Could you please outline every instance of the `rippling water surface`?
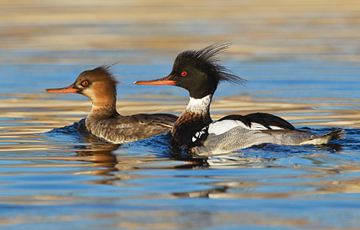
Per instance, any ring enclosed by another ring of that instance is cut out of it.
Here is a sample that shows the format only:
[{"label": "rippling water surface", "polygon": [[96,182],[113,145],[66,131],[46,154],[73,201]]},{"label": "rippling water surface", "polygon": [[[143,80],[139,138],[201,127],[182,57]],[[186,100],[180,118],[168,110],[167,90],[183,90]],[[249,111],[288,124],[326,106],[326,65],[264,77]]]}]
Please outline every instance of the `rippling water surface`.
[{"label": "rippling water surface", "polygon": [[[299,1],[298,5],[284,1],[271,0],[281,4],[282,8],[254,1],[231,1],[231,6],[200,1],[184,1],[177,7],[157,1],[150,12],[146,1],[108,1],[109,6],[97,1],[88,1],[86,8],[75,2],[53,3],[42,1],[24,1],[20,6],[5,0],[1,8],[0,55],[0,155],[0,228],[11,229],[228,229],[359,229],[360,223],[360,66],[358,61],[359,9],[355,1],[347,0],[350,6],[340,1]],[[85,117],[91,104],[81,95],[48,95],[43,89],[69,85],[81,71],[103,64],[119,63],[111,68],[121,83],[118,87],[118,111],[124,114],[143,112],[163,112],[180,114],[188,100],[186,92],[179,88],[134,86],[132,81],[165,75],[170,71],[174,55],[190,43],[192,48],[220,40],[232,41],[234,45],[224,56],[223,63],[237,74],[249,81],[244,85],[222,84],[217,91],[212,108],[213,119],[232,113],[244,114],[256,111],[275,113],[291,121],[297,127],[324,134],[335,127],[345,129],[345,138],[327,146],[309,146],[293,147],[270,145],[246,149],[224,157],[212,158],[207,161],[173,159],[168,144],[168,136],[160,135],[149,139],[122,145],[112,145],[77,133],[78,121]],[[195,15],[199,16],[197,20],[190,20]],[[98,11],[97,18],[92,17]]]},{"label": "rippling water surface", "polygon": [[[313,228],[326,229],[355,229],[359,226],[360,204],[360,162],[359,97],[353,88],[360,83],[356,76],[360,67],[354,64],[294,62],[231,62],[225,63],[237,72],[246,75],[249,81],[246,86],[221,85],[212,110],[216,117],[233,112],[244,113],[258,110],[274,112],[291,120],[299,127],[310,127],[316,132],[327,132],[332,127],[345,127],[346,137],[330,146],[316,147],[312,146],[284,147],[271,145],[243,150],[232,156],[211,159],[207,162],[183,161],[172,159],[167,136],[162,135],[146,140],[119,146],[107,144],[79,134],[74,123],[85,116],[91,105],[81,95],[49,95],[44,93],[43,88],[70,84],[79,72],[90,66],[54,65],[8,65],[1,68],[2,91],[1,95],[0,144],[0,211],[0,224],[7,229],[37,229],[41,227],[62,228],[66,226],[77,229],[150,228],[162,229],[185,228],[211,228],[236,229],[249,227],[283,229]],[[148,71],[161,74],[170,68],[170,62],[152,66],[135,65],[131,66],[122,65],[114,66],[113,72],[118,75],[123,83],[117,87],[120,93],[118,110],[127,114],[141,111],[152,112],[172,112],[178,114],[184,107],[187,101],[185,92],[174,88],[147,87],[131,86],[135,73],[141,78],[150,78]],[[261,69],[271,69],[262,76]],[[306,97],[315,94],[313,98]]]}]

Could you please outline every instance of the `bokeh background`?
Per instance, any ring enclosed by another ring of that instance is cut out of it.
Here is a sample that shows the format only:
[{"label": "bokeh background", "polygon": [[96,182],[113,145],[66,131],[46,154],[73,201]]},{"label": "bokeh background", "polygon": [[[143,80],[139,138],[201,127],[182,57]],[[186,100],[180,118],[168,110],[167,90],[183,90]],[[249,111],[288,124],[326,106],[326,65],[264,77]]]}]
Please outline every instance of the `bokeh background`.
[{"label": "bokeh background", "polygon": [[[86,0],[0,0],[0,228],[12,230],[67,229],[290,229],[356,230],[360,225],[360,130],[360,0],[226,0],[222,1],[202,0]],[[80,72],[102,65],[114,64],[111,71],[121,83],[118,87],[118,111],[123,114],[164,112],[180,114],[188,100],[187,92],[179,88],[135,86],[134,80],[150,79],[168,74],[177,53],[187,49],[199,49],[216,42],[228,42],[232,45],[219,58],[232,72],[248,80],[244,85],[221,84],[217,90],[211,110],[214,119],[233,113],[269,112],[284,117],[297,127],[323,134],[334,128],[343,128],[346,134],[344,139],[328,146],[309,146],[293,147],[268,145],[238,151],[232,156],[209,159],[207,163],[174,159],[166,141],[160,137],[119,146],[79,135],[74,123],[85,117],[92,105],[84,96],[47,94],[43,89],[66,86],[72,83]]]},{"label": "bokeh background", "polygon": [[[213,108],[215,118],[230,112],[244,113],[255,111],[276,112],[286,118],[304,125],[336,125],[359,126],[358,99],[360,95],[358,88],[358,78],[360,45],[360,2],[355,0],[271,0],[263,1],[259,0],[205,1],[201,0],[167,1],[158,0],[150,1],[135,0],[129,1],[32,1],[8,1],[2,0],[0,10],[0,62],[3,67],[0,72],[3,78],[3,93],[12,94],[18,99],[27,94],[37,98],[64,98],[77,101],[72,109],[83,115],[87,113],[89,104],[86,99],[78,96],[63,97],[43,94],[43,89],[56,86],[69,85],[81,71],[101,65],[115,64],[112,71],[123,84],[119,87],[120,101],[135,98],[136,101],[153,98],[153,106],[149,107],[136,104],[136,109],[129,109],[133,104],[125,103],[122,110],[125,114],[141,110],[152,112],[181,112],[187,94],[180,89],[165,87],[135,87],[131,84],[136,80],[153,78],[167,74],[177,53],[187,49],[199,49],[216,42],[227,42],[233,45],[219,59],[236,74],[248,80],[245,86],[233,86],[225,84],[218,91],[218,102],[225,97],[234,96],[230,101],[226,101],[219,107],[215,102]],[[67,108],[61,108],[60,113],[73,104],[69,101],[61,103]],[[171,101],[162,106],[165,98]],[[169,95],[155,99],[157,95]],[[25,102],[17,100],[21,105]],[[47,102],[31,102],[43,104]],[[176,107],[168,107],[172,103]]]},{"label": "bokeh background", "polygon": [[[1,62],[29,62],[34,63],[55,62],[72,63],[76,62],[92,63],[120,61],[124,63],[141,62],[163,57],[167,55],[172,56],[180,50],[201,47],[220,41],[227,41],[233,44],[228,54],[237,59],[248,60],[259,59],[263,60],[284,59],[320,59],[359,62],[360,12],[360,3],[356,0],[256,0],[252,1],[242,0],[213,1],[197,0],[172,1],[158,0],[101,1],[95,0],[81,1],[48,1],[34,0],[20,1],[16,0],[10,1],[2,0],[0,12],[1,28],[0,41],[1,53]],[[133,58],[127,58],[129,53],[139,52]]]}]

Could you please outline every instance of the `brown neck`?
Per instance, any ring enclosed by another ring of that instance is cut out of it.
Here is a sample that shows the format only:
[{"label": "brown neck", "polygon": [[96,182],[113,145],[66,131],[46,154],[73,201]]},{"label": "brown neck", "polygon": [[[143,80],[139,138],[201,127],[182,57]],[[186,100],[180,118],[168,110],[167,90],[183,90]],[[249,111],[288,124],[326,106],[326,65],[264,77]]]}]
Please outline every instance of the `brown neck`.
[{"label": "brown neck", "polygon": [[104,105],[100,106],[93,104],[90,112],[88,116],[92,117],[101,118],[108,118],[113,117],[117,115],[119,115],[116,109],[116,105]]},{"label": "brown neck", "polygon": [[89,115],[91,116],[104,117],[110,117],[118,114],[116,110],[116,89],[100,83],[96,83],[93,87],[93,91],[91,92],[87,92],[87,96],[91,99],[92,103],[92,107],[91,111]]}]

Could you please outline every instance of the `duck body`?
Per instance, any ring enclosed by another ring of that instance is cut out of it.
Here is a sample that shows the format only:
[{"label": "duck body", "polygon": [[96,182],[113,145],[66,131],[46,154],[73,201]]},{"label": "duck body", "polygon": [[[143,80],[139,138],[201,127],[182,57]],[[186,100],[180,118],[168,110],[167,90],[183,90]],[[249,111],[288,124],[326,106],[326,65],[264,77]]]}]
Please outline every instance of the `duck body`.
[{"label": "duck body", "polygon": [[336,130],[330,133],[322,135],[316,135],[312,133],[295,129],[295,127],[287,121],[277,116],[266,113],[254,113],[246,115],[229,115],[213,122],[210,116],[210,106],[214,92],[215,92],[220,81],[242,82],[242,79],[231,73],[224,67],[218,64],[215,56],[226,48],[228,45],[213,45],[200,50],[191,50],[180,53],[176,58],[171,73],[167,76],[160,79],[148,81],[139,81],[135,84],[144,85],[171,85],[181,87],[188,91],[190,95],[190,100],[185,110],[177,120],[172,130],[173,143],[177,146],[188,149],[193,154],[200,156],[209,156],[227,153],[239,149],[247,148],[256,145],[268,143],[286,145],[325,144],[334,139],[340,138],[342,134],[342,130]]},{"label": "duck body", "polygon": [[[208,156],[219,155],[234,151],[234,150],[247,148],[256,145],[267,143],[281,145],[320,145],[329,143],[332,140],[341,138],[343,131],[339,129],[323,135],[317,135],[310,132],[294,129],[290,129],[286,127],[278,126],[272,123],[271,127],[268,123],[262,123],[252,122],[252,127],[241,121],[237,120],[222,119],[211,123],[195,134],[192,138],[193,142],[198,142],[198,144],[190,149],[191,153],[198,156]],[[266,117],[268,116],[272,117],[274,115],[262,113],[262,116]]]},{"label": "duck body", "polygon": [[92,103],[91,111],[87,116],[85,120],[85,128],[93,135],[112,143],[118,144],[140,140],[163,133],[170,131],[177,118],[177,116],[170,114],[159,113],[155,114],[136,114],[128,116],[124,116],[119,113],[116,108],[116,81],[109,71],[107,67],[98,67],[94,69],[83,71],[78,77],[74,83],[67,87],[52,89],[47,89],[47,92],[54,93],[76,93],[81,94],[89,98]]},{"label": "duck body", "polygon": [[85,121],[85,125],[87,130],[94,135],[107,141],[113,143],[120,143],[131,142],[143,139],[163,133],[169,132],[177,118],[176,116],[169,114],[163,114],[160,113],[156,114],[138,114],[129,116],[125,116],[118,114],[104,119],[104,118],[93,116],[88,116]]},{"label": "duck body", "polygon": [[[175,123],[172,131],[173,141],[176,145],[189,150],[191,154],[198,156],[205,157],[224,154],[231,152],[235,150],[247,148],[256,145],[267,143],[282,145],[306,145],[311,144],[315,145],[328,144],[331,140],[340,138],[342,135],[342,130],[338,130],[322,135],[317,135],[306,131],[298,130],[291,124],[280,117],[267,113],[253,113],[245,115],[228,115],[216,121],[212,121],[208,109],[211,101],[207,99],[212,97],[207,95],[207,98],[197,101],[209,101],[207,106],[202,102],[198,103],[199,108],[194,105],[194,100],[191,99],[184,113],[178,119]],[[200,107],[205,105],[205,109]]]}]

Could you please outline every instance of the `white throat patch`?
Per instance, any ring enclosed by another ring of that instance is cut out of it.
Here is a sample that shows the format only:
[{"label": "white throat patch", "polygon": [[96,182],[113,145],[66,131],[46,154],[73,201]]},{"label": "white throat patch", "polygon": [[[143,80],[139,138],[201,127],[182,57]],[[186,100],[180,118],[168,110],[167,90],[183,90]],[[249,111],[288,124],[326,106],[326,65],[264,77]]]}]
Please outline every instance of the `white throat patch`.
[{"label": "white throat patch", "polygon": [[210,94],[202,98],[198,99],[197,99],[190,97],[189,103],[188,104],[186,108],[186,111],[191,112],[197,113],[201,113],[208,112],[211,101],[211,96]]}]

